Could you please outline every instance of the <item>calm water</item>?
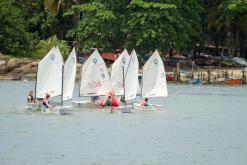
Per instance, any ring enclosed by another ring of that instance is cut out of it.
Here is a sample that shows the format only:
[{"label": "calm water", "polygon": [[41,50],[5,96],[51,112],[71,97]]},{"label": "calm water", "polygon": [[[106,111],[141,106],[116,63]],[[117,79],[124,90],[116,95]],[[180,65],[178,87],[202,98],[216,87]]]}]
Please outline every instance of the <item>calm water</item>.
[{"label": "calm water", "polygon": [[[152,100],[153,103],[165,104],[165,109],[155,112],[143,112],[128,114],[110,114],[102,112],[86,110],[74,112],[70,115],[61,116],[57,115],[47,115],[36,112],[31,113],[24,110],[26,95],[29,89],[34,86],[34,82],[10,81],[0,82],[0,164],[8,164],[12,165],[17,164],[40,165],[47,164],[70,165],[99,165],[126,165],[138,164],[157,165],[161,164],[172,165],[189,165],[193,164],[206,165],[218,165],[222,164],[227,165],[245,165],[247,161],[247,86],[198,86],[169,84],[169,98]],[[75,92],[75,100],[76,98],[77,92]]]}]

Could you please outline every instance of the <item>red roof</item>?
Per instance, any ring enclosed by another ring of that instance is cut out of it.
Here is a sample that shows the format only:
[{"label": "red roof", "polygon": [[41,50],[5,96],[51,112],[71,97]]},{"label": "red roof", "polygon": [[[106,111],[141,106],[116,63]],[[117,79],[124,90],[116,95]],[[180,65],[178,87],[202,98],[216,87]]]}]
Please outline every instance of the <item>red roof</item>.
[{"label": "red roof", "polygon": [[114,61],[118,58],[117,54],[111,53],[103,53],[102,56],[103,59],[106,60],[110,60]]}]

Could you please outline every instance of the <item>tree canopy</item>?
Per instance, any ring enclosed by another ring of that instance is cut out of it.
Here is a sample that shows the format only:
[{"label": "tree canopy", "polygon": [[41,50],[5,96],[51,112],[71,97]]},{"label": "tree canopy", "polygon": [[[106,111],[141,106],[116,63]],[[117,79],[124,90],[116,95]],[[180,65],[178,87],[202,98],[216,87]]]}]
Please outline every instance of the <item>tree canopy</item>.
[{"label": "tree canopy", "polygon": [[[157,0],[53,0],[6,0],[0,2],[0,52],[20,56],[41,57],[40,53],[52,46],[51,39],[54,35],[60,40],[64,48],[71,47],[75,42],[78,49],[85,51],[94,46],[102,49],[105,51],[113,51],[119,48],[126,48],[130,49],[134,48],[142,54],[149,52],[157,48],[161,51],[168,51],[172,46],[179,50],[184,50],[191,51],[198,42],[202,45],[206,43],[214,44],[217,48],[221,45],[231,48],[231,55],[236,55],[236,52],[240,52],[240,56],[247,57],[247,0],[241,0]],[[41,50],[41,45],[45,45]]]}]

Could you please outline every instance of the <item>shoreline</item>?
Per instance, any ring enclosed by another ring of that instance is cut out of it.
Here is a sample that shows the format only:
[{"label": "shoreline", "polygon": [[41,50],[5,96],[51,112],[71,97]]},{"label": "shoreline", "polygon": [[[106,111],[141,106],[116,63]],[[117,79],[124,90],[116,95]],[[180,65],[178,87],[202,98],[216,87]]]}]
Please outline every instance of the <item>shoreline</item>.
[{"label": "shoreline", "polygon": [[[220,78],[234,77],[235,78],[245,80],[242,82],[246,82],[247,70],[243,67],[236,67],[232,68],[222,67],[209,67],[211,66],[205,67],[199,67],[197,66],[192,69],[191,67],[182,67],[177,72],[175,66],[169,66],[165,65],[166,74],[174,77],[175,81],[171,81],[174,83],[188,83],[192,78],[196,79],[198,78],[203,81],[209,83],[215,84],[216,80]],[[11,56],[5,55],[0,54],[0,81],[19,80],[28,80],[28,81],[36,79],[36,75],[37,65],[39,61],[34,59],[28,58],[16,58]],[[76,80],[80,80],[80,71],[81,63],[77,63],[77,69]],[[110,74],[110,68],[108,65],[107,69]],[[139,75],[141,75],[142,70],[139,70]]]}]

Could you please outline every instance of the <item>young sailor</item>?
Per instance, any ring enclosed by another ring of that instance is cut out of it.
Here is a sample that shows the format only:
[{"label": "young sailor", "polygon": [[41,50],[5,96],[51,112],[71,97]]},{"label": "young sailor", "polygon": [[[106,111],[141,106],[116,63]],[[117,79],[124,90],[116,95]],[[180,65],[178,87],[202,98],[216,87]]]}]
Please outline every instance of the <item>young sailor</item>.
[{"label": "young sailor", "polygon": [[95,103],[100,99],[99,96],[92,96],[91,99],[91,103]]},{"label": "young sailor", "polygon": [[147,97],[146,99],[145,97],[145,100],[141,102],[141,106],[150,106],[150,104]]},{"label": "young sailor", "polygon": [[42,105],[46,108],[50,108],[54,106],[50,104],[49,101],[50,95],[48,94],[43,98],[42,103]]},{"label": "young sailor", "polygon": [[33,96],[33,91],[31,89],[31,92],[30,90],[27,98],[27,102],[30,104],[36,103],[35,102],[35,100]]},{"label": "young sailor", "polygon": [[111,96],[109,95],[105,102],[104,106],[111,106]]},{"label": "young sailor", "polygon": [[125,98],[126,97],[122,96],[120,98],[120,102],[125,103],[126,103]]}]

